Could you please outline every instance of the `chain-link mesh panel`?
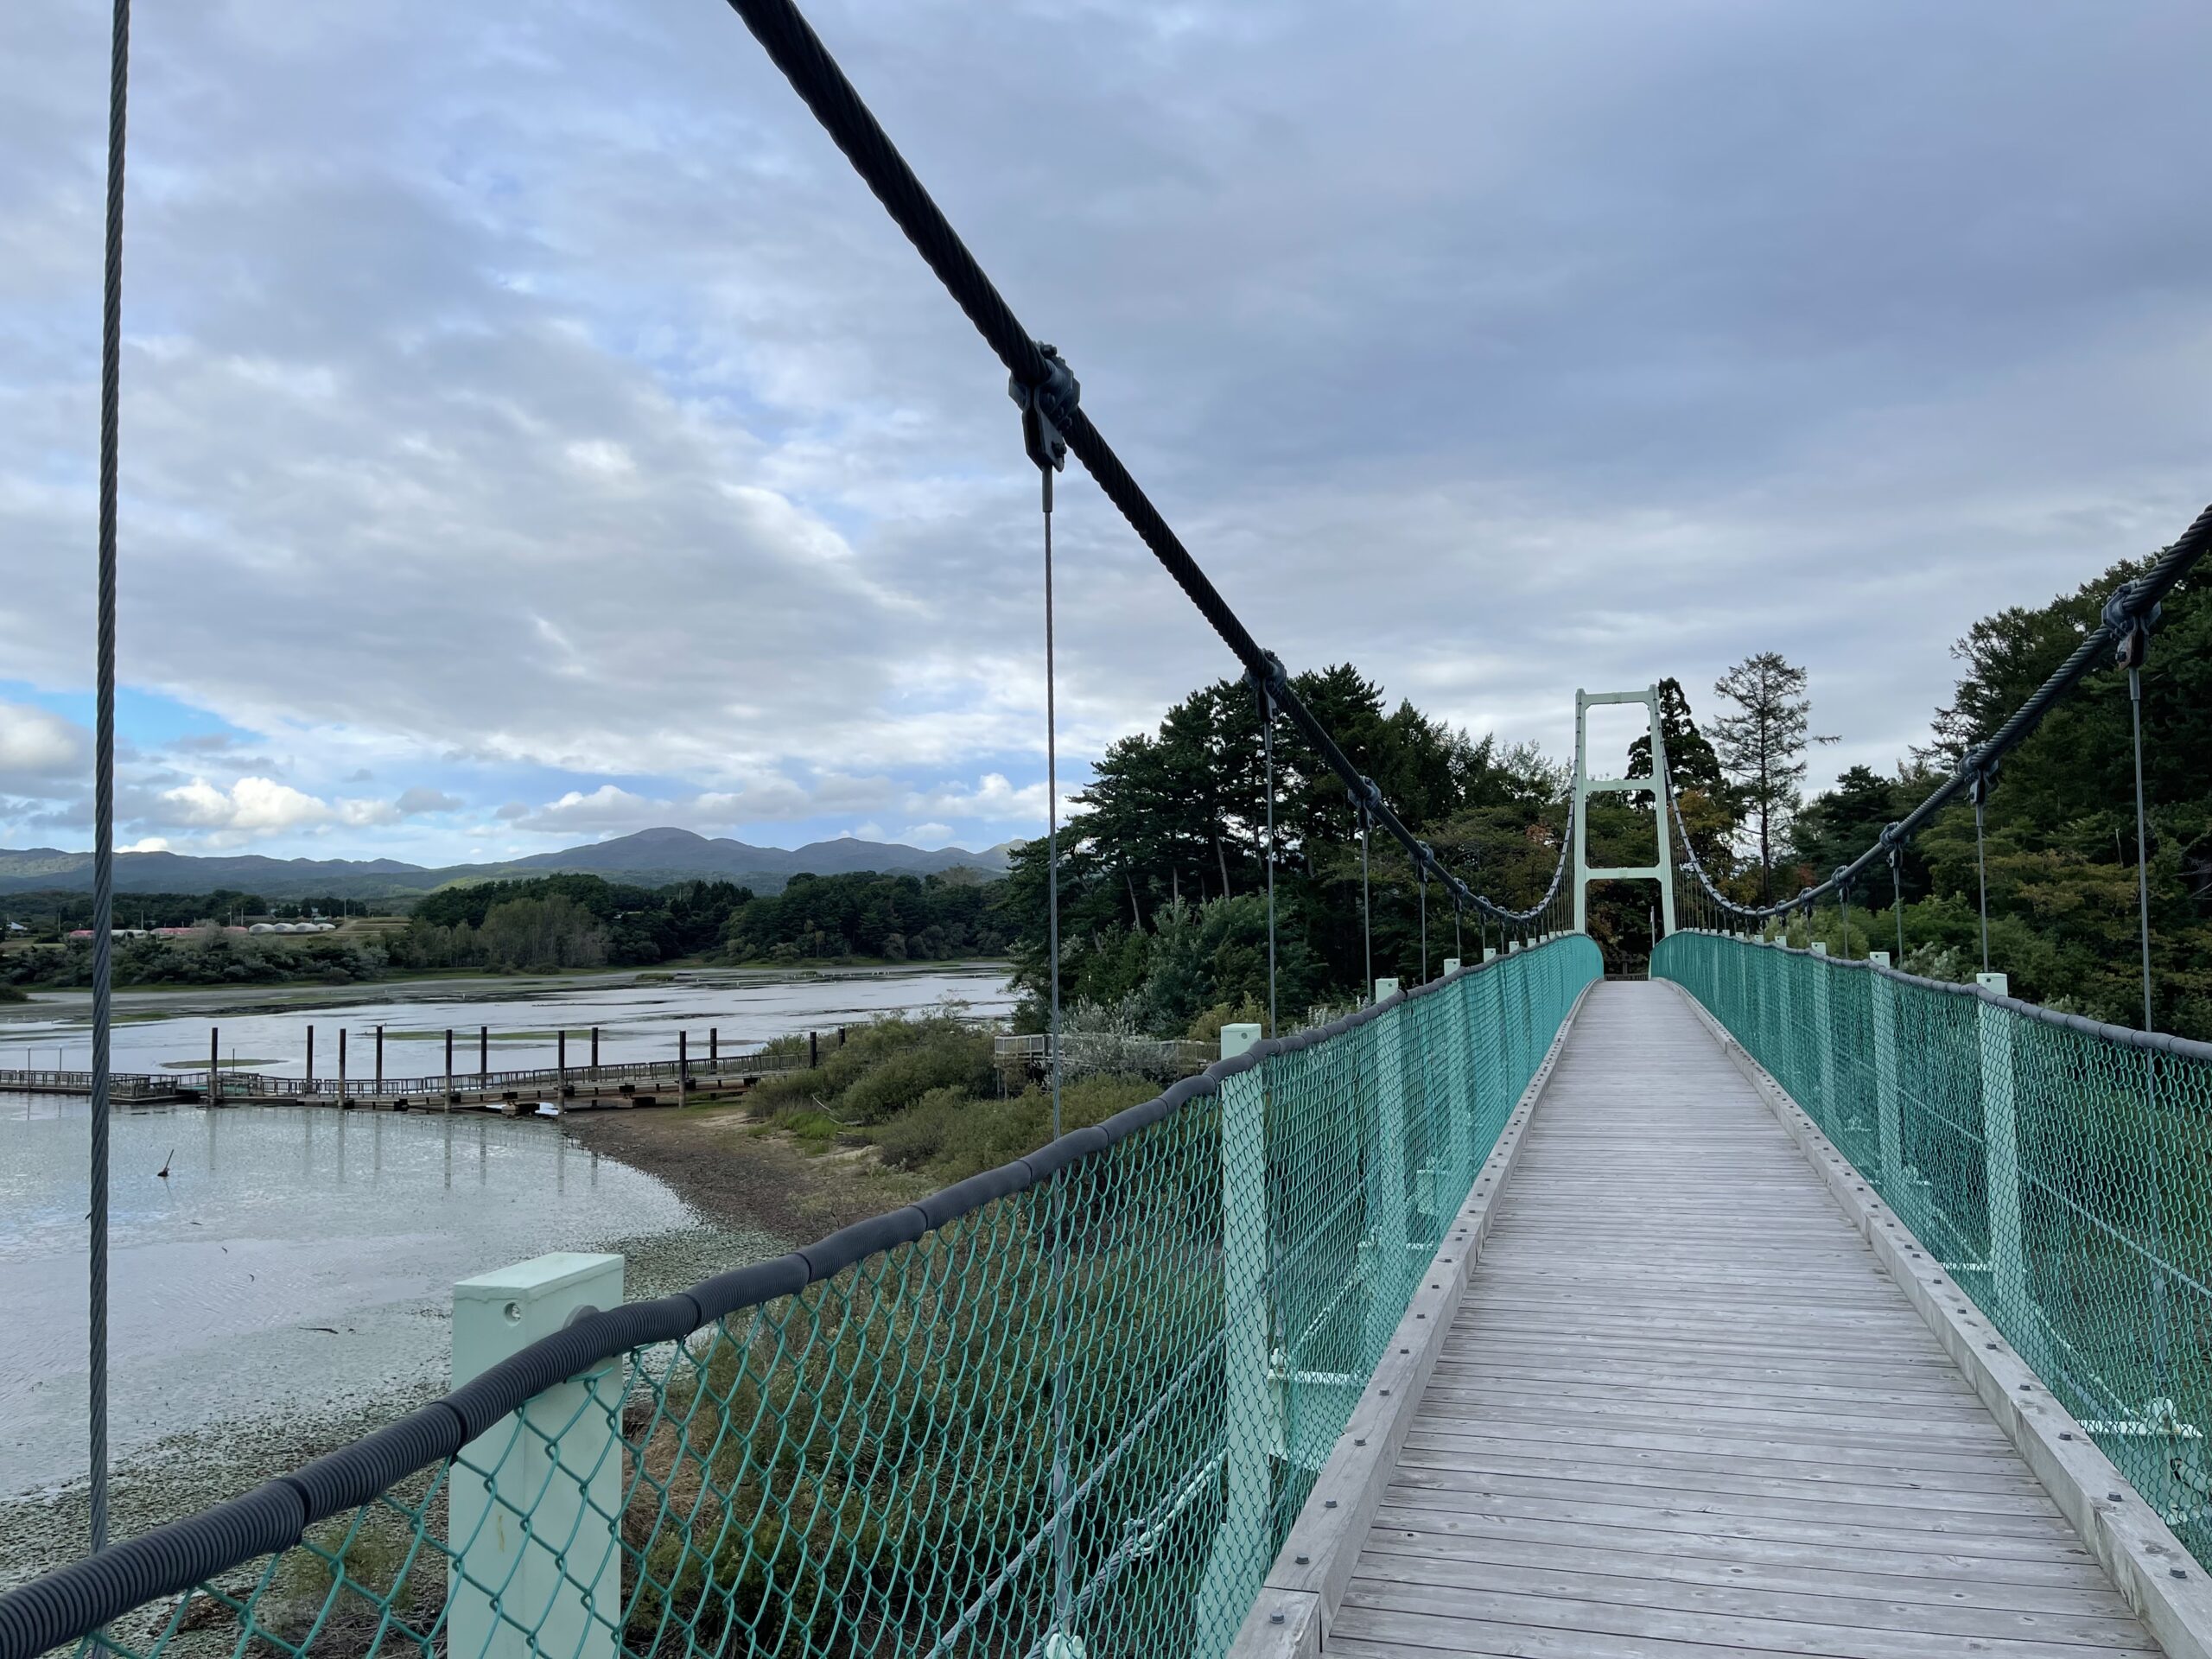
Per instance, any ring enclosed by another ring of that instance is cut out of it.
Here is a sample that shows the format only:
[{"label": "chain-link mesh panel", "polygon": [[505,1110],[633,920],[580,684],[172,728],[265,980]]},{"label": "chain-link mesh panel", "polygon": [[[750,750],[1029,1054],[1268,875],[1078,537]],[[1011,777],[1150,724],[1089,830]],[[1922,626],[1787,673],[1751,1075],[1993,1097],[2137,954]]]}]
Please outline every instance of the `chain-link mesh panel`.
[{"label": "chain-link mesh panel", "polygon": [[1596,946],[1578,936],[1505,957],[1206,1084],[1179,1107],[1059,1172],[791,1294],[733,1314],[679,1342],[628,1351],[531,1399],[456,1455],[310,1529],[302,1542],[115,1621],[105,1639],[124,1654],[487,1655],[1003,1655],[1065,1659],[1219,1654],[1230,1641],[1443,1235],[1577,995],[1601,969]]},{"label": "chain-link mesh panel", "polygon": [[2200,1560],[2212,1566],[2212,1468],[2203,1441],[2212,1406],[2212,1063],[2183,1044],[2131,1042],[2132,1033],[2037,1014],[1957,988],[1726,936],[1687,931],[1662,943],[1653,969],[1694,994],[1797,1102],[1907,1224]]}]

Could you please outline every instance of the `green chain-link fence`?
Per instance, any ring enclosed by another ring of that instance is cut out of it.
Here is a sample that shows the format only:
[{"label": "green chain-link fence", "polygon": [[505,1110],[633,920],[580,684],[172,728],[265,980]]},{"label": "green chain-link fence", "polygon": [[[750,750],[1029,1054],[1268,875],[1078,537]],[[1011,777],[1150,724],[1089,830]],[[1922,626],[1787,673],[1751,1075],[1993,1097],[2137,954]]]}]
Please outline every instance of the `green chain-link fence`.
[{"label": "green chain-link fence", "polygon": [[[538,1367],[521,1389],[512,1363],[359,1446],[210,1515],[132,1541],[0,1599],[0,1654],[13,1659],[111,1619],[104,1641],[127,1655],[1035,1655],[1049,1659],[1219,1653],[1227,1646],[1457,1208],[1580,991],[1601,971],[1596,946],[1573,936],[1505,958],[1213,1070],[1106,1126],[797,1255],[582,1323],[518,1357]],[[621,1336],[668,1319],[667,1340]]]},{"label": "green chain-link fence", "polygon": [[2212,1403],[2212,1046],[2099,1025],[1978,989],[1918,979],[1876,966],[1710,933],[1681,932],[1661,944],[1652,971],[1687,988],[1788,1091],[1939,1261],[2201,1561],[2212,1565],[2212,1465],[2203,1443]]}]

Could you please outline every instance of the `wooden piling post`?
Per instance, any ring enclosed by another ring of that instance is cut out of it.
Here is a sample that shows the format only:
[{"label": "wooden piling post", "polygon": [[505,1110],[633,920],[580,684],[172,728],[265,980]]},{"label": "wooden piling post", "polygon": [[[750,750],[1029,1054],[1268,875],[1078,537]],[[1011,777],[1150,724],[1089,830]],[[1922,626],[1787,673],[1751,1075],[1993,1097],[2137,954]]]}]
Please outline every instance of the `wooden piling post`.
[{"label": "wooden piling post", "polygon": [[338,1099],[341,1109],[345,1107],[346,1099],[346,1086],[347,1033],[346,1028],[341,1022],[338,1042]]},{"label": "wooden piling post", "polygon": [[488,1087],[488,1026],[480,1026],[480,1092]]},{"label": "wooden piling post", "polygon": [[818,1042],[818,1033],[810,1030],[808,1034],[809,1041],[809,1069],[817,1066],[819,1062]]},{"label": "wooden piling post", "polygon": [[565,1098],[567,1090],[566,1074],[566,1034],[564,1027],[556,1033],[556,1099]]},{"label": "wooden piling post", "polygon": [[315,1028],[312,1023],[307,1027],[306,1039],[304,1096],[311,1098],[316,1094],[315,1081]]},{"label": "wooden piling post", "polygon": [[718,1027],[709,1027],[709,1059],[710,1068],[719,1070]]},{"label": "wooden piling post", "polygon": [[384,1051],[385,1027],[380,1024],[376,1027],[375,1040],[375,1092],[379,1095],[383,1093],[384,1073]]},{"label": "wooden piling post", "polygon": [[679,1031],[679,1096],[689,1091],[688,1031]]},{"label": "wooden piling post", "polygon": [[590,1031],[590,1064],[594,1086],[599,1080],[601,1030],[595,1025]]},{"label": "wooden piling post", "polygon": [[454,1028],[446,1028],[444,1035],[445,1047],[445,1092],[449,1104],[454,1093]]},{"label": "wooden piling post", "polygon": [[219,1027],[211,1025],[210,1035],[207,1098],[210,1105],[219,1104],[221,1096],[221,1079],[219,1058]]}]

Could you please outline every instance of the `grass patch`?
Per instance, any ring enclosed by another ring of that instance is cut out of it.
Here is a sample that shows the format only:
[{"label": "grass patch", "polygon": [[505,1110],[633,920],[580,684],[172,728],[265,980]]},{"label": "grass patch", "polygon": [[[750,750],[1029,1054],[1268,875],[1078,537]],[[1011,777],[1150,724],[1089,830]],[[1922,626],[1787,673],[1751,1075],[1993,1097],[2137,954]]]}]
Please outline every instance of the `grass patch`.
[{"label": "grass patch", "polygon": [[[852,1028],[843,1046],[823,1052],[815,1067],[770,1076],[749,1097],[748,1105],[761,1119],[753,1134],[788,1133],[810,1152],[824,1152],[860,1130],[876,1147],[884,1166],[948,1184],[1019,1158],[1045,1144],[1052,1135],[1052,1106],[1048,1091],[1033,1084],[1012,1096],[1004,1096],[993,1063],[991,1034],[948,1016],[891,1017]],[[1156,1080],[1094,1075],[1071,1082],[1063,1090],[1063,1129],[1088,1127],[1160,1094]]]}]

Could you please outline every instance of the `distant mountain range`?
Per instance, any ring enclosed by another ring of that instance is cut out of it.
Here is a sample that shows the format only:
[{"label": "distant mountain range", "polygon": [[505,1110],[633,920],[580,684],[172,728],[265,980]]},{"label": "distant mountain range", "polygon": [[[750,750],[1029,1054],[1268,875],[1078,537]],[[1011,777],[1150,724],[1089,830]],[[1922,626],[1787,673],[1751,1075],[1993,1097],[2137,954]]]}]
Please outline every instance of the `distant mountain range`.
[{"label": "distant mountain range", "polygon": [[[116,859],[116,888],[124,892],[204,893],[224,887],[251,893],[273,901],[321,895],[367,899],[414,896],[451,884],[581,872],[651,887],[702,878],[724,878],[766,892],[779,891],[795,874],[829,874],[867,871],[918,874],[962,868],[992,876],[1005,874],[1012,842],[978,853],[952,847],[934,851],[849,838],[815,842],[793,850],[760,847],[671,827],[651,829],[609,840],[500,862],[430,868],[392,860],[280,859],[259,855],[197,856],[162,852],[120,853]],[[0,894],[41,889],[89,890],[93,878],[92,853],[34,849],[0,851]]]}]

